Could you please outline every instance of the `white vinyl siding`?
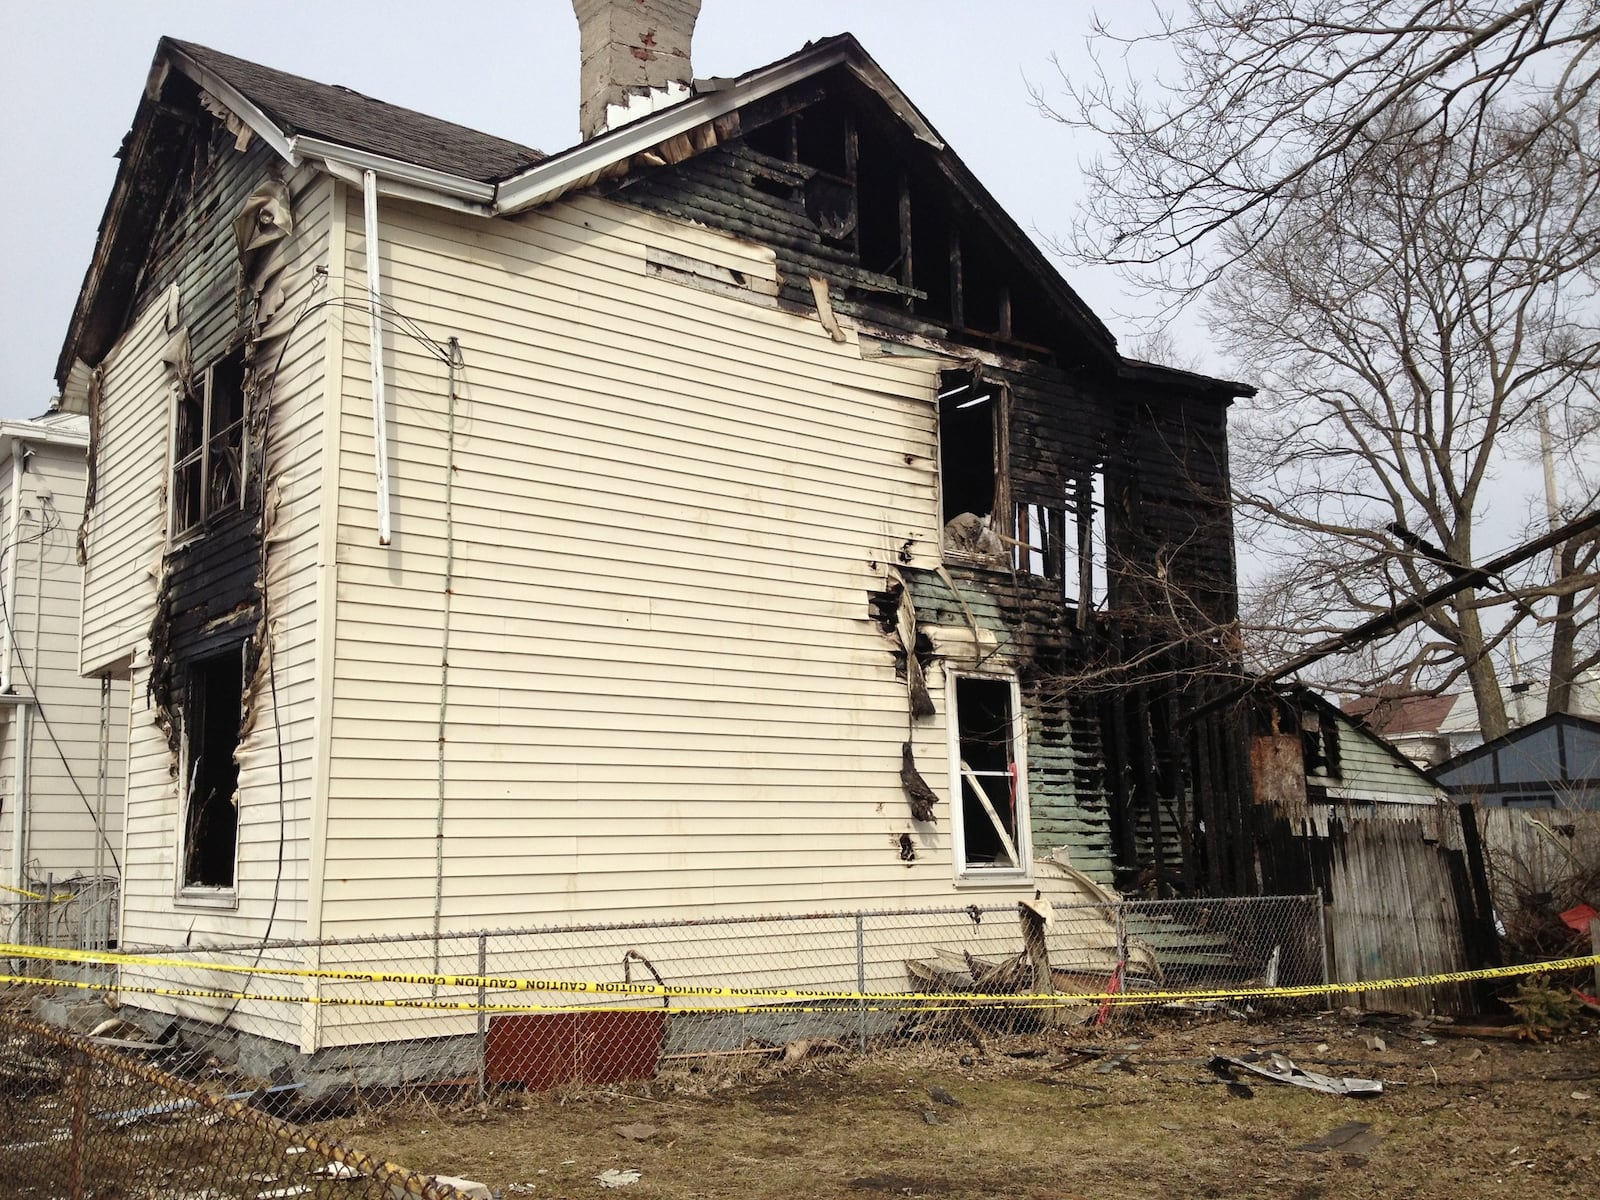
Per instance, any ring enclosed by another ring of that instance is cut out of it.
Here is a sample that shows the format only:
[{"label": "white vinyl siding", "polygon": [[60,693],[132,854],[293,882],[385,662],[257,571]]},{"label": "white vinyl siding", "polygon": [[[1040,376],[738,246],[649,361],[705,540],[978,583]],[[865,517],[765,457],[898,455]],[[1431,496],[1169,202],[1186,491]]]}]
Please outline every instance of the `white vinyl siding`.
[{"label": "white vinyl siding", "polygon": [[[439,342],[459,337],[463,360],[457,405],[444,792],[445,869],[438,921],[445,930],[540,922],[954,900],[947,802],[935,826],[915,830],[898,779],[908,700],[867,600],[904,542],[918,566],[938,560],[934,399],[941,358],[863,355],[857,342],[832,343],[814,315],[781,312],[754,288],[748,300],[691,288],[648,272],[652,252],[732,265],[758,280],[775,278],[771,252],[728,236],[585,198],[522,219],[492,223],[385,200],[381,205],[383,290],[397,312]],[[445,366],[404,333],[386,333],[394,544],[377,545],[366,327],[349,321],[344,352],[334,699],[322,930],[329,935],[429,928],[434,920],[445,567]],[[924,776],[947,798],[943,717],[918,723],[914,741]],[[353,210],[347,275],[362,279],[366,253]],[[915,831],[916,862],[900,860],[898,836]]]},{"label": "white vinyl siding", "polygon": [[[0,469],[0,496],[7,561],[15,565],[6,577],[16,588],[4,596],[4,617],[11,631],[10,681],[16,694],[34,698],[27,721],[28,751],[24,789],[28,812],[23,878],[37,882],[52,877],[58,881],[95,872],[112,875],[122,852],[123,761],[127,705],[127,683],[113,680],[109,718],[110,744],[103,785],[104,818],[99,833],[96,828],[102,789],[100,770],[102,719],[100,680],[78,675],[78,637],[82,579],[75,551],[85,485],[84,447],[41,440],[17,443],[17,452]],[[0,710],[0,791],[5,797],[0,813],[0,881],[15,882],[15,819],[21,797],[15,796],[16,741],[24,723],[16,705]],[[27,463],[20,480],[20,510],[11,511],[13,474],[25,449]]]}]

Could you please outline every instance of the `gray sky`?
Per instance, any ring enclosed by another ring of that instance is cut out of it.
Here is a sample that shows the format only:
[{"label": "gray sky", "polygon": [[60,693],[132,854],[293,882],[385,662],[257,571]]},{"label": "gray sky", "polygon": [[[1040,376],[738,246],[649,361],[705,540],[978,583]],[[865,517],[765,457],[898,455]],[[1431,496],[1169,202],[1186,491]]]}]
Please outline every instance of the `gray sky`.
[{"label": "gray sky", "polygon": [[[53,369],[115,173],[114,153],[130,124],[159,35],[168,34],[555,152],[577,140],[578,32],[569,0],[482,0],[474,4],[417,3],[413,0],[275,0],[0,0],[7,32],[0,44],[0,259],[6,266],[0,306],[0,416],[36,416],[54,393]],[[1029,231],[1065,231],[1078,186],[1078,160],[1092,149],[1033,110],[1024,81],[1057,79],[1050,55],[1082,63],[1090,7],[1070,0],[855,0],[802,0],[704,0],[693,45],[696,75],[736,75],[791,53],[810,40],[845,31],[855,34],[1017,221]],[[1108,273],[1067,270],[1068,279],[1121,337],[1132,331],[1112,311],[1125,302]]]}]

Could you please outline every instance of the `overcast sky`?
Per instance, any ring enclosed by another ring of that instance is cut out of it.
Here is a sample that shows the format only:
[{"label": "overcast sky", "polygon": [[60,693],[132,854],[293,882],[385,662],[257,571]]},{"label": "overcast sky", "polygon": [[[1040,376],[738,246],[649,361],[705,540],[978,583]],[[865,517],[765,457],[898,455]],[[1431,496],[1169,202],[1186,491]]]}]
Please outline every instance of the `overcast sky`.
[{"label": "overcast sky", "polygon": [[[417,3],[412,0],[274,0],[1,0],[7,33],[0,43],[0,235],[5,271],[0,296],[0,417],[37,415],[54,392],[53,369],[115,173],[114,154],[131,121],[159,36],[167,34],[555,152],[577,140],[578,31],[569,0],[483,0],[470,4]],[[694,40],[694,70],[699,76],[736,75],[791,53],[810,40],[845,31],[855,34],[1018,222],[1029,231],[1065,231],[1078,186],[1078,162],[1091,149],[1032,108],[1026,82],[1057,79],[1050,55],[1082,64],[1090,7],[1068,0],[855,0],[800,0],[704,0]],[[1066,269],[1068,279],[1121,337],[1132,331],[1112,311],[1125,303],[1110,276]]]}]

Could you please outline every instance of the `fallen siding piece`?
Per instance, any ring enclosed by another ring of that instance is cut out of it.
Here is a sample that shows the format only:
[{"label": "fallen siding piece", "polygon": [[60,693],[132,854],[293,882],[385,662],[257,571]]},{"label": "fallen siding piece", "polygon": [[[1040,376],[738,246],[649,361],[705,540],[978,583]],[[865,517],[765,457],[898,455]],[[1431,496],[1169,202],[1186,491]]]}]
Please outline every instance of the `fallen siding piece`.
[{"label": "fallen siding piece", "polygon": [[1368,1097],[1383,1094],[1382,1081],[1350,1077],[1340,1078],[1303,1070],[1283,1055],[1273,1054],[1264,1062],[1252,1062],[1220,1055],[1214,1057],[1211,1061],[1213,1068],[1223,1065],[1244,1069],[1269,1080],[1301,1087],[1331,1095],[1359,1097]]}]

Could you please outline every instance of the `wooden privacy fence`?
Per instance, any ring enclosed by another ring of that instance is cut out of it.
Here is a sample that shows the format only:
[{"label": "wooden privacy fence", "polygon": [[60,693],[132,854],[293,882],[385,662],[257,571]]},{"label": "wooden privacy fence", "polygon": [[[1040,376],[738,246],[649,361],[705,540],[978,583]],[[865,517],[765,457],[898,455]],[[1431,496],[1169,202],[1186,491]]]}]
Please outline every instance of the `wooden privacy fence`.
[{"label": "wooden privacy fence", "polygon": [[[1361,820],[1345,828],[1335,828],[1327,839],[1328,908],[1332,978],[1345,983],[1464,970],[1484,964],[1469,960],[1468,947],[1479,919],[1464,853],[1431,838],[1419,820]],[[1455,984],[1361,994],[1364,1004],[1373,1007],[1459,1013],[1475,1010],[1470,984]]]}]

